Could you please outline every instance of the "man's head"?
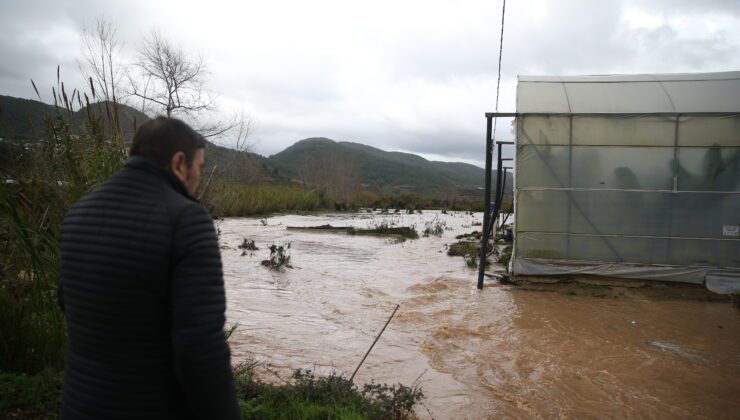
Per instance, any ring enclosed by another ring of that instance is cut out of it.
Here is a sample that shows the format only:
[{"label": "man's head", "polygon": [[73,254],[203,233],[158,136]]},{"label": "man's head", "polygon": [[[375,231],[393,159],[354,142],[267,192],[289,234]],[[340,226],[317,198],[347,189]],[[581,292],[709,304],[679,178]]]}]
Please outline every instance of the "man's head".
[{"label": "man's head", "polygon": [[204,160],[205,139],[183,121],[173,118],[159,117],[142,125],[136,132],[130,151],[130,156],[140,156],[145,157],[155,162],[164,169],[170,172],[180,180],[190,194],[194,193],[200,180],[200,173]]}]

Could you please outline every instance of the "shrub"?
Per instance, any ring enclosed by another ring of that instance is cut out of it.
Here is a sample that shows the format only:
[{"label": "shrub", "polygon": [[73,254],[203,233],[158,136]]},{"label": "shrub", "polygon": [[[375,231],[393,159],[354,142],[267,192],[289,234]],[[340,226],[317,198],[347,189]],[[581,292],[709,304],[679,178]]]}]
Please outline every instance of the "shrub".
[{"label": "shrub", "polygon": [[372,383],[364,385],[361,389],[344,377],[333,372],[327,376],[317,376],[310,370],[296,370],[290,382],[286,381],[279,385],[266,384],[258,379],[254,373],[257,363],[248,362],[235,368],[235,381],[243,418],[248,419],[322,419],[326,418],[347,419],[405,419],[414,418],[413,407],[424,398],[421,388],[415,386],[393,385]]}]

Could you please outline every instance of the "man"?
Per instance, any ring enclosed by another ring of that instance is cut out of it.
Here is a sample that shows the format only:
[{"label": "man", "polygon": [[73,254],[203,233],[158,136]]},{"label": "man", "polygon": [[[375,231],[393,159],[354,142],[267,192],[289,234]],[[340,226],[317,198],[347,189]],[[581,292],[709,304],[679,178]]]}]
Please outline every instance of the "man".
[{"label": "man", "polygon": [[230,352],[223,333],[225,300],[221,260],[213,223],[207,211],[191,196],[198,185],[204,158],[205,139],[184,123],[176,119],[160,117],[145,124],[135,134],[128,163],[100,187],[76,203],[67,214],[61,228],[62,267],[59,283],[59,302],[66,315],[68,337],[61,414],[61,419],[92,419],[239,418],[230,363]]}]

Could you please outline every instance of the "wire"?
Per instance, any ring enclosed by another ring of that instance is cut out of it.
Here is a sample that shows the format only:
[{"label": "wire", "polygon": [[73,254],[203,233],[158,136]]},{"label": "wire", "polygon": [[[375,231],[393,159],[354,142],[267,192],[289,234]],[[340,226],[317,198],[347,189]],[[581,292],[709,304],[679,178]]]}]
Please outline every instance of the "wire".
[{"label": "wire", "polygon": [[[501,75],[502,54],[503,44],[504,31],[505,17],[505,12],[506,0],[503,0],[503,3],[501,19],[501,26],[500,41],[498,63],[498,74],[496,92],[496,96],[495,111],[498,112],[499,108],[499,98]],[[497,120],[497,118],[494,118],[493,140],[495,144]]]}]

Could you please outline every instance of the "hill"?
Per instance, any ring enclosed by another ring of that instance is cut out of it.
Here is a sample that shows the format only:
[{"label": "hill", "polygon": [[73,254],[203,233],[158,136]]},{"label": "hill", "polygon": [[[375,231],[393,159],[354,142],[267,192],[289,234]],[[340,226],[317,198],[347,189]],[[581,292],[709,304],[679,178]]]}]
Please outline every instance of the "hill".
[{"label": "hill", "polygon": [[[360,188],[384,194],[415,193],[425,196],[445,198],[462,197],[482,197],[482,189],[484,185],[484,169],[466,163],[430,161],[414,154],[384,151],[367,145],[349,142],[338,142],[325,138],[308,138],[300,141],[280,152],[269,157],[269,163],[283,175],[301,184],[314,186],[340,196]],[[512,184],[507,181],[507,188]]]},{"label": "hill", "polygon": [[238,151],[234,149],[218,145],[211,142],[207,142],[205,150],[205,161],[203,173],[203,177],[209,177],[215,166],[215,175],[222,180],[253,185],[256,184],[286,184],[291,182],[286,178],[282,177],[271,167],[268,159],[261,155],[244,151]]},{"label": "hill", "polygon": [[[56,107],[39,101],[0,95],[0,137],[7,140],[30,141],[41,139],[45,136],[45,121],[47,117],[55,115]],[[127,142],[131,140],[137,127],[150,118],[146,114],[124,104],[118,104],[119,118],[124,139]],[[107,127],[108,115],[113,111],[113,104],[106,102],[98,102],[90,104],[90,109],[86,106],[72,113],[70,122],[74,130],[80,131],[91,112],[97,118],[103,118]],[[66,110],[62,115],[67,116]]]}]

